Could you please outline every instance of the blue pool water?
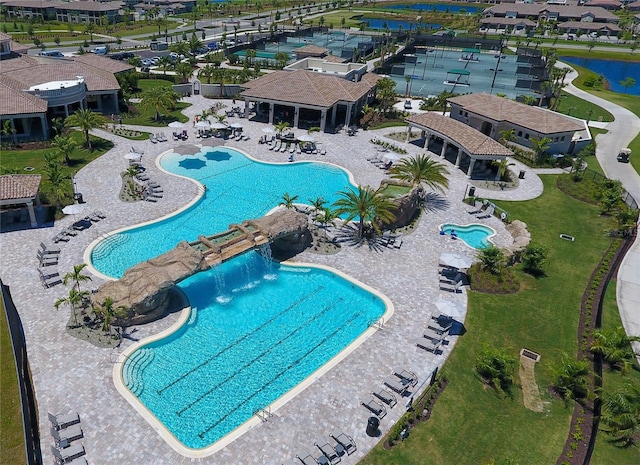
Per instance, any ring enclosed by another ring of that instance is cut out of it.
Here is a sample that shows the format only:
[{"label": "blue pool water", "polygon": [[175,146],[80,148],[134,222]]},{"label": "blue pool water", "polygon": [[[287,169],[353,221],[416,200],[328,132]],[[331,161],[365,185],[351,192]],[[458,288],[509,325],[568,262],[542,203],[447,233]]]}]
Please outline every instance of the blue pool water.
[{"label": "blue pool water", "polygon": [[207,447],[252,417],[257,409],[265,408],[297,385],[342,350],[367,329],[369,322],[377,320],[385,311],[385,303],[381,299],[356,285],[332,273],[321,269],[292,267],[277,264],[255,252],[250,252],[225,263],[214,269],[193,276],[179,285],[189,297],[192,307],[196,308],[188,322],[176,332],[162,340],[146,344],[132,353],[123,366],[123,377],[127,386],[179,441],[191,448]]},{"label": "blue pool water", "polygon": [[442,24],[430,23],[423,23],[411,22],[403,20],[372,18],[362,17],[361,19],[370,29],[382,29],[389,28],[389,30],[399,30],[401,29],[406,31],[411,30],[415,30],[419,24],[424,29],[439,29]]},{"label": "blue pool water", "polygon": [[184,156],[173,153],[163,156],[160,165],[169,172],[195,179],[206,186],[206,193],[200,201],[187,210],[175,216],[153,224],[135,228],[115,234],[97,244],[90,256],[94,267],[106,275],[118,278],[131,266],[171,250],[181,240],[194,241],[201,235],[210,235],[226,230],[230,224],[262,216],[280,203],[284,193],[300,196],[296,202],[309,203],[309,199],[322,197],[330,203],[337,199],[337,192],[353,186],[344,170],[323,163],[268,164],[255,161],[230,148],[224,147],[204,147],[200,153],[192,156]]},{"label": "blue pool water", "polygon": [[384,6],[384,9],[401,10],[409,9],[410,10],[427,12],[432,11],[456,13],[463,12],[468,14],[477,12],[483,8],[464,4],[462,5],[453,5],[448,3],[444,4],[426,3],[415,3],[413,4],[399,4]]},{"label": "blue pool water", "polygon": [[[633,62],[597,59],[561,56],[560,60],[568,63],[577,65],[588,69],[600,75],[603,75],[609,84],[610,90],[620,93],[626,93],[630,95],[640,95],[640,62]],[[634,78],[636,82],[635,86],[625,89],[619,82],[629,77]]]},{"label": "blue pool water", "polygon": [[452,230],[454,229],[459,239],[463,240],[468,246],[477,249],[487,248],[490,244],[489,238],[495,234],[495,232],[492,228],[479,224],[462,225],[452,224],[442,224],[441,229],[446,235],[450,235]]}]

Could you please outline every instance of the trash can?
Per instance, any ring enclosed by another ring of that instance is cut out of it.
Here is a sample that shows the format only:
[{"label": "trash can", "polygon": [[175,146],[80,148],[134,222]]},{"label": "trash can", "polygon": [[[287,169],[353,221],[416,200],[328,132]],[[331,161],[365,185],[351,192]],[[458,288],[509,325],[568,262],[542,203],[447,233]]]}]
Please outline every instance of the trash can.
[{"label": "trash can", "polygon": [[519,175],[519,179],[524,179],[525,177],[525,172],[524,170],[520,170]]},{"label": "trash can", "polygon": [[379,418],[378,418],[374,416],[369,417],[369,418],[367,423],[366,434],[371,437],[375,437],[378,435],[379,423],[380,423]]},{"label": "trash can", "polygon": [[79,204],[84,204],[83,197],[82,193],[77,193],[74,195],[75,201],[76,199]]},{"label": "trash can", "polygon": [[476,188],[473,186],[469,188],[468,196],[471,197],[475,197],[475,194]]}]

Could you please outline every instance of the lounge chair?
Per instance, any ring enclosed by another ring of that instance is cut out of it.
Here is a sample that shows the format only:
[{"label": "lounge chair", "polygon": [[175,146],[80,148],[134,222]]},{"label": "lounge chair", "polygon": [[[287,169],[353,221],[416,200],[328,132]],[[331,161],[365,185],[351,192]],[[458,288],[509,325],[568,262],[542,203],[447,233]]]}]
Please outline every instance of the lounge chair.
[{"label": "lounge chair", "polygon": [[474,203],[474,208],[472,211],[468,211],[469,214],[474,214],[472,215],[478,214],[482,212],[485,205],[481,202],[477,200],[475,200]]},{"label": "lounge chair", "polygon": [[66,464],[70,463],[73,459],[77,458],[85,454],[84,448],[82,444],[78,443],[62,449],[58,449],[51,445],[51,450],[53,454],[57,461],[61,463]]},{"label": "lounge chair", "polygon": [[393,244],[393,248],[398,249],[400,249],[403,243],[403,239],[400,234],[399,237],[398,235],[394,240],[392,246]]},{"label": "lounge chair", "polygon": [[361,405],[365,407],[380,419],[384,418],[386,415],[386,410],[384,406],[378,402],[371,398],[368,402],[361,402]]},{"label": "lounge chair", "polygon": [[149,181],[150,179],[150,177],[145,173],[139,173],[135,175],[136,179],[140,181]]},{"label": "lounge chair", "polygon": [[402,371],[396,371],[395,370],[394,375],[400,378],[401,382],[406,385],[414,386],[417,384],[418,378],[418,377],[416,373],[405,370],[400,370]]},{"label": "lounge chair", "polygon": [[427,329],[423,331],[423,336],[424,338],[429,339],[435,342],[444,340],[443,339],[443,333],[439,332],[436,331],[428,327]]},{"label": "lounge chair", "polygon": [[67,242],[71,239],[70,238],[66,233],[65,231],[62,231],[51,238],[52,242],[56,243],[63,242]]},{"label": "lounge chair", "polygon": [[40,279],[42,283],[43,287],[48,288],[52,287],[58,284],[62,283],[62,279],[59,275],[58,270],[45,271],[44,272],[42,268],[38,268]]},{"label": "lounge chair", "polygon": [[243,141],[247,141],[250,140],[250,136],[248,135],[242,135],[242,139]]},{"label": "lounge chair", "polygon": [[143,199],[146,201],[150,202],[157,203],[157,198],[155,198],[151,196],[147,196]]},{"label": "lounge chair", "polygon": [[287,145],[286,144],[282,144],[281,149],[280,147],[280,152],[283,153],[285,153],[287,149]]},{"label": "lounge chair", "polygon": [[394,391],[402,396],[403,395],[407,392],[407,387],[399,381],[395,379],[388,379],[384,381],[384,385],[385,385]]},{"label": "lounge chair", "polygon": [[149,187],[148,190],[149,192],[154,193],[162,193],[164,192],[162,188],[160,187]]},{"label": "lounge chair", "polygon": [[57,445],[62,442],[66,442],[67,444],[72,441],[83,437],[83,432],[80,426],[76,424],[59,431],[52,426],[50,427],[50,431]]},{"label": "lounge chair", "polygon": [[442,340],[436,342],[430,339],[422,338],[416,342],[416,345],[421,348],[428,351],[433,353],[436,354],[443,342]]},{"label": "lounge chair", "polygon": [[69,414],[55,415],[49,412],[48,413],[48,418],[52,425],[54,427],[58,430],[66,428],[66,427],[80,423],[80,419],[78,414],[74,412]]},{"label": "lounge chair", "polygon": [[103,219],[99,214],[98,216],[98,212],[94,212],[87,216],[87,218],[88,220],[95,223],[99,222],[102,218]]},{"label": "lounge chair", "polygon": [[150,133],[149,138],[150,141],[155,144],[158,142],[156,139],[155,135],[152,133]]},{"label": "lounge chair", "polygon": [[176,141],[180,139],[180,137],[177,132],[173,132],[173,140]]},{"label": "lounge chair", "polygon": [[444,283],[440,283],[440,290],[441,290],[454,293],[461,293],[462,291],[460,288],[462,284],[461,282],[458,282],[454,285]]},{"label": "lounge chair", "polygon": [[339,445],[343,447],[347,454],[350,455],[357,450],[356,444],[353,438],[343,433],[339,433],[337,436],[332,434],[331,436]]},{"label": "lounge chair", "polygon": [[78,232],[74,229],[73,225],[70,225],[64,230],[65,234],[69,236],[76,237],[78,234]]},{"label": "lounge chair", "polygon": [[308,453],[305,457],[301,457],[297,454],[296,457],[303,465],[316,465],[320,463],[319,461],[309,454]]},{"label": "lounge chair", "polygon": [[61,253],[61,249],[58,247],[50,245],[47,245],[43,242],[40,243],[41,250],[43,254],[56,255]]},{"label": "lounge chair", "polygon": [[323,445],[318,445],[316,442],[314,445],[321,451],[324,456],[328,458],[329,461],[332,465],[341,461],[341,459],[337,451],[328,442]]},{"label": "lounge chair", "polygon": [[326,156],[326,151],[327,150],[323,149],[320,151],[320,155],[325,156]]},{"label": "lounge chair", "polygon": [[40,266],[43,267],[55,265],[59,264],[58,263],[58,255],[47,255],[43,253],[39,250],[37,253],[37,257],[39,261]]},{"label": "lounge chair", "polygon": [[70,462],[66,462],[65,465],[89,465],[85,457],[81,457],[74,459]]},{"label": "lounge chair", "polygon": [[396,405],[397,401],[395,396],[390,392],[386,390],[381,388],[376,391],[372,392],[372,396],[373,395],[392,408]]},{"label": "lounge chair", "polygon": [[492,205],[485,210],[484,214],[482,214],[478,216],[475,217],[478,219],[483,219],[490,218],[493,214],[495,210],[495,207]]},{"label": "lounge chair", "polygon": [[158,199],[163,198],[163,194],[160,192],[150,191],[149,193],[148,191],[147,197],[155,198]]},{"label": "lounge chair", "polygon": [[453,324],[453,319],[448,319],[450,320],[436,320],[437,324],[437,326],[432,325],[428,325],[428,329],[429,328],[435,331],[435,332],[443,335],[447,334],[450,330]]}]

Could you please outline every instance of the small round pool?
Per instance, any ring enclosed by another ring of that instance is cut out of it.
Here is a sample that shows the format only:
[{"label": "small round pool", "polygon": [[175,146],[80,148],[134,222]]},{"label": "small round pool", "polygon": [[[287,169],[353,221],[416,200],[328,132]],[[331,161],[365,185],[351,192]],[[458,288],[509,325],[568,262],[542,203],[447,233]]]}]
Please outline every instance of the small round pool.
[{"label": "small round pool", "polygon": [[496,231],[492,228],[482,224],[474,223],[466,225],[462,225],[448,223],[440,225],[439,230],[445,234],[443,235],[451,235],[452,231],[454,231],[458,238],[462,240],[468,246],[475,249],[482,249],[491,245],[491,237],[495,236]]}]

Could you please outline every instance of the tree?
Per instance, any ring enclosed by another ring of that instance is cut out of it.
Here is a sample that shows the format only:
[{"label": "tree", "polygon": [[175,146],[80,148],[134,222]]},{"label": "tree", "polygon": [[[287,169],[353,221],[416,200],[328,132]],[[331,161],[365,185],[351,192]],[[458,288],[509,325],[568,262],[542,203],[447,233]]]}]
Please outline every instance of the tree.
[{"label": "tree", "polygon": [[63,156],[67,165],[71,164],[70,156],[73,151],[77,146],[76,141],[70,136],[56,135],[51,145],[56,148],[58,153]]},{"label": "tree", "polygon": [[64,174],[59,160],[56,153],[48,152],[44,154],[44,171],[50,186],[50,191],[54,198],[57,206],[62,205],[62,201],[67,193],[66,182],[68,178]]},{"label": "tree", "polygon": [[7,136],[12,138],[14,144],[15,142],[16,144],[16,135],[17,131],[16,130],[12,124],[12,121],[9,119],[7,119],[3,121],[1,131],[3,136]]},{"label": "tree", "polygon": [[316,217],[316,221],[320,224],[322,228],[326,230],[329,225],[334,225],[336,220],[339,218],[335,211],[327,207],[323,207],[320,212]]},{"label": "tree", "polygon": [[70,289],[67,297],[58,298],[54,303],[55,310],[59,310],[59,307],[64,304],[69,305],[70,308],[75,321],[76,327],[79,326],[77,316],[76,309],[84,300],[90,293],[87,291],[80,291],[75,288]]},{"label": "tree", "polygon": [[613,367],[619,369],[624,375],[628,372],[635,362],[636,354],[631,345],[632,342],[640,342],[640,336],[628,336],[623,327],[620,326],[615,329],[600,329],[594,331],[594,343],[590,349],[593,353],[599,353],[603,355],[605,361]]},{"label": "tree", "polygon": [[600,213],[607,216],[611,211],[622,203],[622,196],[624,192],[624,189],[621,182],[617,180],[606,179],[599,183],[597,188],[596,197],[599,201],[600,209]]},{"label": "tree", "polygon": [[381,106],[383,112],[386,113],[389,109],[395,103],[396,97],[395,87],[396,85],[392,79],[388,78],[384,78],[377,81],[376,86],[376,94]]},{"label": "tree", "polygon": [[285,67],[289,59],[289,55],[287,53],[283,52],[278,52],[274,57],[277,63],[277,68],[281,69]]},{"label": "tree", "polygon": [[123,307],[115,307],[113,299],[110,297],[106,297],[104,301],[93,307],[94,314],[102,320],[102,331],[108,332],[113,321],[125,318],[127,317],[127,310]]},{"label": "tree", "polygon": [[93,43],[93,34],[95,33],[96,27],[95,23],[89,22],[85,27],[85,33],[89,34],[91,43]]},{"label": "tree", "polygon": [[181,62],[176,65],[175,70],[176,72],[180,77],[183,82],[187,82],[192,74],[193,70],[190,64],[189,63]]},{"label": "tree", "polygon": [[630,234],[633,229],[637,224],[638,218],[638,210],[635,210],[629,207],[625,204],[620,208],[616,211],[615,216],[619,232],[620,230],[624,235]]},{"label": "tree", "polygon": [[104,127],[107,123],[106,119],[101,115],[88,109],[80,109],[65,119],[65,127],[78,127],[83,131],[85,138],[85,143],[88,149],[92,149],[89,132],[94,129]]},{"label": "tree", "polygon": [[508,146],[509,142],[514,142],[517,138],[515,129],[507,129],[499,131],[500,138],[499,140],[503,145]]},{"label": "tree", "polygon": [[73,271],[66,273],[63,279],[63,284],[67,285],[71,280],[74,284],[73,288],[80,292],[80,283],[83,282],[90,281],[91,277],[82,273],[87,264],[83,263],[83,264],[74,265]]},{"label": "tree", "polygon": [[543,276],[544,274],[543,266],[546,260],[547,254],[547,248],[531,243],[523,250],[522,255],[523,270],[526,272],[535,276]]},{"label": "tree", "polygon": [[282,201],[278,205],[283,206],[287,209],[294,209],[295,207],[294,202],[300,197],[297,195],[292,196],[288,193],[284,193],[282,197]]},{"label": "tree", "polygon": [[155,114],[154,119],[159,122],[161,112],[165,112],[177,104],[178,96],[172,89],[163,87],[152,87],[142,93],[140,105],[143,109],[149,109],[153,110]]},{"label": "tree", "polygon": [[432,189],[444,192],[444,188],[448,188],[448,180],[446,176],[449,172],[444,165],[425,154],[422,154],[408,159],[403,159],[391,167],[390,173],[392,178],[408,182],[414,186],[426,185]]},{"label": "tree", "polygon": [[544,136],[539,138],[534,137],[530,138],[530,142],[538,163],[543,163],[546,157],[546,153],[549,148],[552,141],[553,140],[549,138]]},{"label": "tree", "polygon": [[492,347],[485,345],[476,358],[476,370],[484,380],[498,392],[509,392],[514,380],[515,367],[517,366],[517,359],[513,356],[509,354],[506,348],[502,348]]},{"label": "tree", "polygon": [[274,125],[274,126],[278,134],[282,134],[283,131],[289,127],[290,127],[290,124],[288,122],[284,121],[281,121]]},{"label": "tree", "polygon": [[160,67],[163,71],[163,75],[167,75],[166,74],[167,69],[173,65],[173,62],[170,56],[162,56],[158,61],[158,67]]},{"label": "tree", "polygon": [[315,199],[310,199],[308,200],[309,202],[312,206],[313,207],[316,214],[322,210],[324,209],[324,205],[328,202],[323,198],[325,197],[319,197]]},{"label": "tree", "polygon": [[250,48],[246,50],[246,58],[249,64],[253,64],[255,59],[257,55],[257,51],[254,49]]},{"label": "tree", "polygon": [[373,219],[377,219],[384,223],[393,221],[395,217],[393,210],[395,206],[391,200],[386,197],[379,191],[374,190],[369,186],[358,187],[357,191],[351,188],[337,193],[341,197],[334,202],[333,206],[337,215],[343,217],[346,224],[358,217],[358,236],[361,240],[364,236],[366,223],[372,222],[374,229],[379,233],[379,227]]},{"label": "tree", "polygon": [[622,80],[619,82],[621,86],[625,88],[625,94],[628,93],[628,89],[635,86],[636,82],[635,78],[630,77],[626,77],[626,78]]},{"label": "tree", "polygon": [[554,388],[566,402],[573,400],[579,402],[584,401],[587,397],[589,393],[589,378],[590,370],[589,363],[585,360],[573,360],[565,353],[560,364],[555,371]]},{"label": "tree", "polygon": [[490,273],[494,275],[499,275],[502,273],[505,261],[504,253],[499,248],[492,244],[490,246],[480,250],[478,257],[482,265],[482,268],[486,270]]},{"label": "tree", "polygon": [[602,430],[614,437],[615,442],[627,447],[635,445],[640,431],[640,384],[629,382],[615,393],[603,396],[601,422],[603,425]]}]

